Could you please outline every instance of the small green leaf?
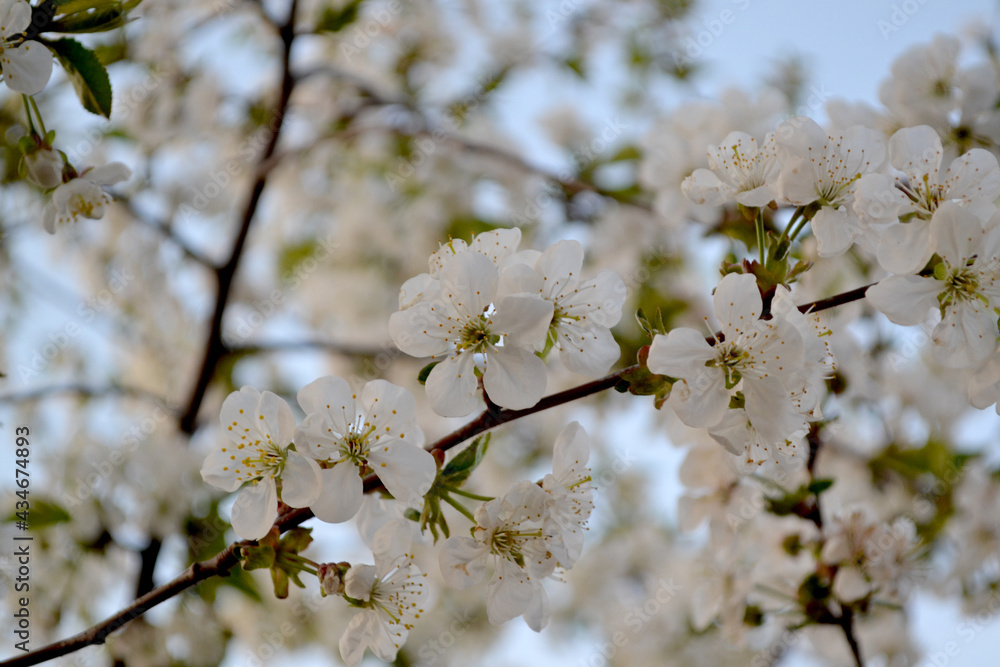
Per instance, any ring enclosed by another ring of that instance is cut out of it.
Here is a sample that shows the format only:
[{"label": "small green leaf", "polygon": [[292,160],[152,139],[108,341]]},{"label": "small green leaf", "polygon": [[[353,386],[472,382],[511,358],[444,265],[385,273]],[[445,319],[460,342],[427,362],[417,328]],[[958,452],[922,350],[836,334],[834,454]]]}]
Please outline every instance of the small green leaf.
[{"label": "small green leaf", "polygon": [[491,434],[487,433],[478,438],[450,461],[443,469],[440,474],[443,482],[450,486],[460,486],[483,460],[487,450]]},{"label": "small green leaf", "polygon": [[326,7],[317,24],[315,29],[319,32],[338,32],[352,23],[356,20],[362,0],[352,0],[344,6],[338,9],[331,7]]},{"label": "small green leaf", "polygon": [[421,385],[425,385],[428,377],[435,366],[442,362],[432,362],[426,366],[422,368],[418,374],[418,381]]},{"label": "small green leaf", "polygon": [[73,39],[63,39],[43,42],[54,52],[70,78],[85,109],[109,119],[112,107],[112,90],[107,72],[95,53]]},{"label": "small green leaf", "polygon": [[[30,507],[28,511],[28,523],[31,530],[41,529],[54,524],[70,521],[71,517],[67,511],[63,508],[60,505],[33,497],[30,501]],[[11,523],[22,520],[18,517],[16,512],[12,512],[8,517],[4,519],[4,522]]]},{"label": "small green leaf", "polygon": [[808,487],[808,491],[813,494],[818,495],[830,488],[834,483],[834,479],[816,479],[811,482]]}]

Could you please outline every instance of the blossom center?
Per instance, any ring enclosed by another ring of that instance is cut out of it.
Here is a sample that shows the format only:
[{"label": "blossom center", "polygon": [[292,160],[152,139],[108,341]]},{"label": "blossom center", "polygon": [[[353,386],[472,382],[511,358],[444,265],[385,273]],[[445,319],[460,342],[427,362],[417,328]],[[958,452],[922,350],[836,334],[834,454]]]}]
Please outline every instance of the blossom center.
[{"label": "blossom center", "polygon": [[492,333],[489,329],[491,322],[485,314],[469,321],[462,330],[456,343],[457,352],[469,351],[475,353],[483,353],[500,341],[500,336]]}]

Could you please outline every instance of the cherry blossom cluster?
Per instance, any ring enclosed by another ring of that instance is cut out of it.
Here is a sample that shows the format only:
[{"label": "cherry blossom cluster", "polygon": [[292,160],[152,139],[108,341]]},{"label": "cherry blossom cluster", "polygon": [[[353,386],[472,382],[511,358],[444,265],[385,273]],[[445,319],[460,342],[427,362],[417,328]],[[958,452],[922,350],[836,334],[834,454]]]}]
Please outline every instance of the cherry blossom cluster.
[{"label": "cherry blossom cluster", "polygon": [[818,317],[802,315],[792,302],[788,290],[779,286],[773,296],[769,319],[762,319],[763,305],[755,276],[728,273],[719,284],[714,294],[714,310],[720,329],[707,340],[697,329],[679,328],[654,338],[647,357],[650,371],[676,378],[668,403],[686,425],[708,429],[714,438],[735,455],[743,456],[748,464],[802,465],[805,459],[802,445],[810,422],[821,418],[820,403],[825,394],[825,382],[834,370],[833,356],[823,338],[824,331]]},{"label": "cherry blossom cluster", "polygon": [[[798,117],[785,121],[760,143],[747,133],[734,132],[708,151],[709,169],[698,169],[683,182],[685,195],[702,205],[736,204],[755,211],[764,206],[795,206],[797,210],[783,233],[790,242],[809,222],[821,257],[838,257],[854,245],[875,258],[882,271],[890,274],[867,292],[867,300],[898,325],[919,325],[939,315],[933,330],[934,356],[941,363],[952,368],[979,369],[968,384],[971,403],[981,408],[996,402],[1000,377],[996,360],[1000,306],[1000,221],[994,201],[1000,194],[1000,166],[992,153],[975,147],[945,164],[942,140],[931,126],[900,128],[887,141],[880,131],[859,124],[830,135],[811,119]],[[657,339],[650,350],[650,370],[683,379],[670,402],[687,425],[709,428],[719,441],[741,454],[749,431],[748,461],[766,461],[765,452],[789,453],[806,432],[806,419],[820,403],[823,381],[833,370],[831,357],[814,342],[822,330],[809,332],[781,285],[776,286],[769,320],[764,320],[755,277],[727,275],[716,289],[715,310],[723,335],[709,346],[694,329],[679,329]],[[783,318],[789,314],[800,322],[794,326]]]},{"label": "cherry blossom cluster", "polygon": [[267,534],[276,516],[279,500],[291,507],[309,507],[319,519],[335,523],[347,521],[357,513],[363,497],[362,478],[374,473],[394,497],[404,503],[419,504],[435,479],[436,465],[430,453],[421,448],[424,435],[417,425],[415,400],[408,391],[383,380],[370,381],[361,390],[360,399],[343,378],[328,376],[316,380],[299,391],[298,402],[307,415],[302,423],[297,426],[290,406],[276,394],[247,387],[231,394],[223,404],[220,419],[229,440],[209,455],[201,471],[206,482],[226,491],[241,489],[231,514],[234,530],[245,539],[257,539]]},{"label": "cherry blossom cluster", "polygon": [[541,581],[557,572],[570,569],[579,557],[583,546],[583,531],[593,508],[591,476],[587,463],[589,456],[589,443],[586,432],[574,421],[557,437],[553,453],[553,471],[539,483],[524,481],[515,483],[504,496],[486,502],[474,513],[475,523],[471,537],[451,537],[445,542],[440,555],[441,569],[447,584],[456,588],[466,588],[480,583],[489,575],[487,609],[490,623],[499,624],[522,615],[530,628],[538,632],[549,622],[549,601]]},{"label": "cherry blossom cluster", "polygon": [[577,241],[560,241],[542,252],[532,250],[516,251],[522,234],[517,228],[481,233],[469,243],[454,239],[443,245],[429,259],[430,271],[407,280],[399,292],[399,310],[390,317],[389,330],[394,343],[404,352],[417,357],[429,357],[437,363],[426,378],[426,390],[433,409],[442,416],[463,417],[485,405],[479,390],[479,378],[488,400],[504,408],[523,409],[535,405],[545,392],[548,377],[542,357],[552,348],[559,349],[561,362],[570,370],[593,378],[605,373],[620,355],[620,349],[609,329],[619,321],[626,294],[623,281],[612,271],[606,270],[587,280],[582,277],[583,249]]},{"label": "cherry blossom cluster", "polygon": [[[539,482],[519,481],[502,497],[486,501],[472,514],[458,505],[448,492],[480,499],[447,484],[451,478],[438,482],[438,465],[423,445],[423,433],[417,425],[415,399],[408,391],[383,380],[370,381],[356,394],[345,379],[326,375],[300,390],[297,401],[307,416],[297,425],[289,404],[272,392],[246,387],[229,395],[223,404],[219,420],[228,437],[203,463],[202,477],[223,491],[240,491],[231,510],[231,524],[239,536],[272,548],[265,566],[309,571],[318,576],[324,593],[339,595],[359,610],[339,643],[346,663],[357,664],[367,647],[384,660],[391,661],[426,604],[427,590],[411,549],[424,540],[415,519],[402,517],[402,507],[424,507],[424,496],[432,490],[475,521],[471,537],[450,537],[441,548],[440,563],[446,583],[460,589],[478,584],[492,570],[487,599],[490,621],[499,624],[521,615],[536,632],[546,625],[550,611],[542,580],[572,567],[582,552],[584,528],[592,510],[588,436],[577,422],[572,423],[559,435],[553,450],[553,472]],[[369,528],[375,565],[317,564],[297,555],[310,539],[279,540],[273,525],[280,501],[293,508],[309,507],[317,518],[332,523],[348,521],[362,509],[364,477],[375,475],[395,501],[395,519],[384,515]]]}]

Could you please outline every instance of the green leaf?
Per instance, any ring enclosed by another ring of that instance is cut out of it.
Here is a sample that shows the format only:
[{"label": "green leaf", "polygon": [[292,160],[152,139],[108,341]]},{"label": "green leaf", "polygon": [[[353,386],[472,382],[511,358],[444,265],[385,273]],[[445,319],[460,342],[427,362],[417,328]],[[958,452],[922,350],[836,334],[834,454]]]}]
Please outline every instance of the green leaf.
[{"label": "green leaf", "polygon": [[432,362],[421,369],[418,374],[418,381],[421,385],[425,385],[428,377],[435,366],[442,362]]},{"label": "green leaf", "polygon": [[[31,530],[41,529],[59,523],[70,521],[71,517],[67,511],[57,504],[40,499],[36,496],[31,498],[28,513],[28,525]],[[11,523],[22,520],[14,511],[4,519],[4,523]]]},{"label": "green leaf", "polygon": [[45,44],[54,52],[73,83],[82,104],[86,110],[109,119],[112,106],[112,91],[107,72],[95,53],[73,39],[62,39],[54,41],[46,41]]},{"label": "green leaf", "polygon": [[460,486],[483,460],[487,450],[491,434],[487,433],[478,438],[450,461],[443,469],[440,474],[443,482],[450,486]]},{"label": "green leaf", "polygon": [[352,23],[357,19],[362,0],[352,0],[344,6],[338,9],[331,7],[326,7],[317,24],[315,29],[319,32],[338,32]]},{"label": "green leaf", "polygon": [[830,488],[834,483],[834,479],[814,479],[808,486],[808,491],[813,494],[818,495]]}]

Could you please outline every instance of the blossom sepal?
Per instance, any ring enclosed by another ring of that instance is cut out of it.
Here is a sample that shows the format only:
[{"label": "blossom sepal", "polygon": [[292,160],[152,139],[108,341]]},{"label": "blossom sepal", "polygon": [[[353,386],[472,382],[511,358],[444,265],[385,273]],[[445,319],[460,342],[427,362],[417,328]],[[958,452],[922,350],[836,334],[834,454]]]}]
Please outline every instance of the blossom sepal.
[{"label": "blossom sepal", "polygon": [[305,588],[305,584],[301,581],[299,573],[304,571],[316,575],[317,571],[313,562],[298,555],[312,542],[311,528],[294,528],[279,538],[279,529],[274,526],[256,545],[240,547],[240,562],[244,570],[263,569],[270,569],[275,595],[278,599],[288,598],[289,582],[294,582],[299,588]]}]

